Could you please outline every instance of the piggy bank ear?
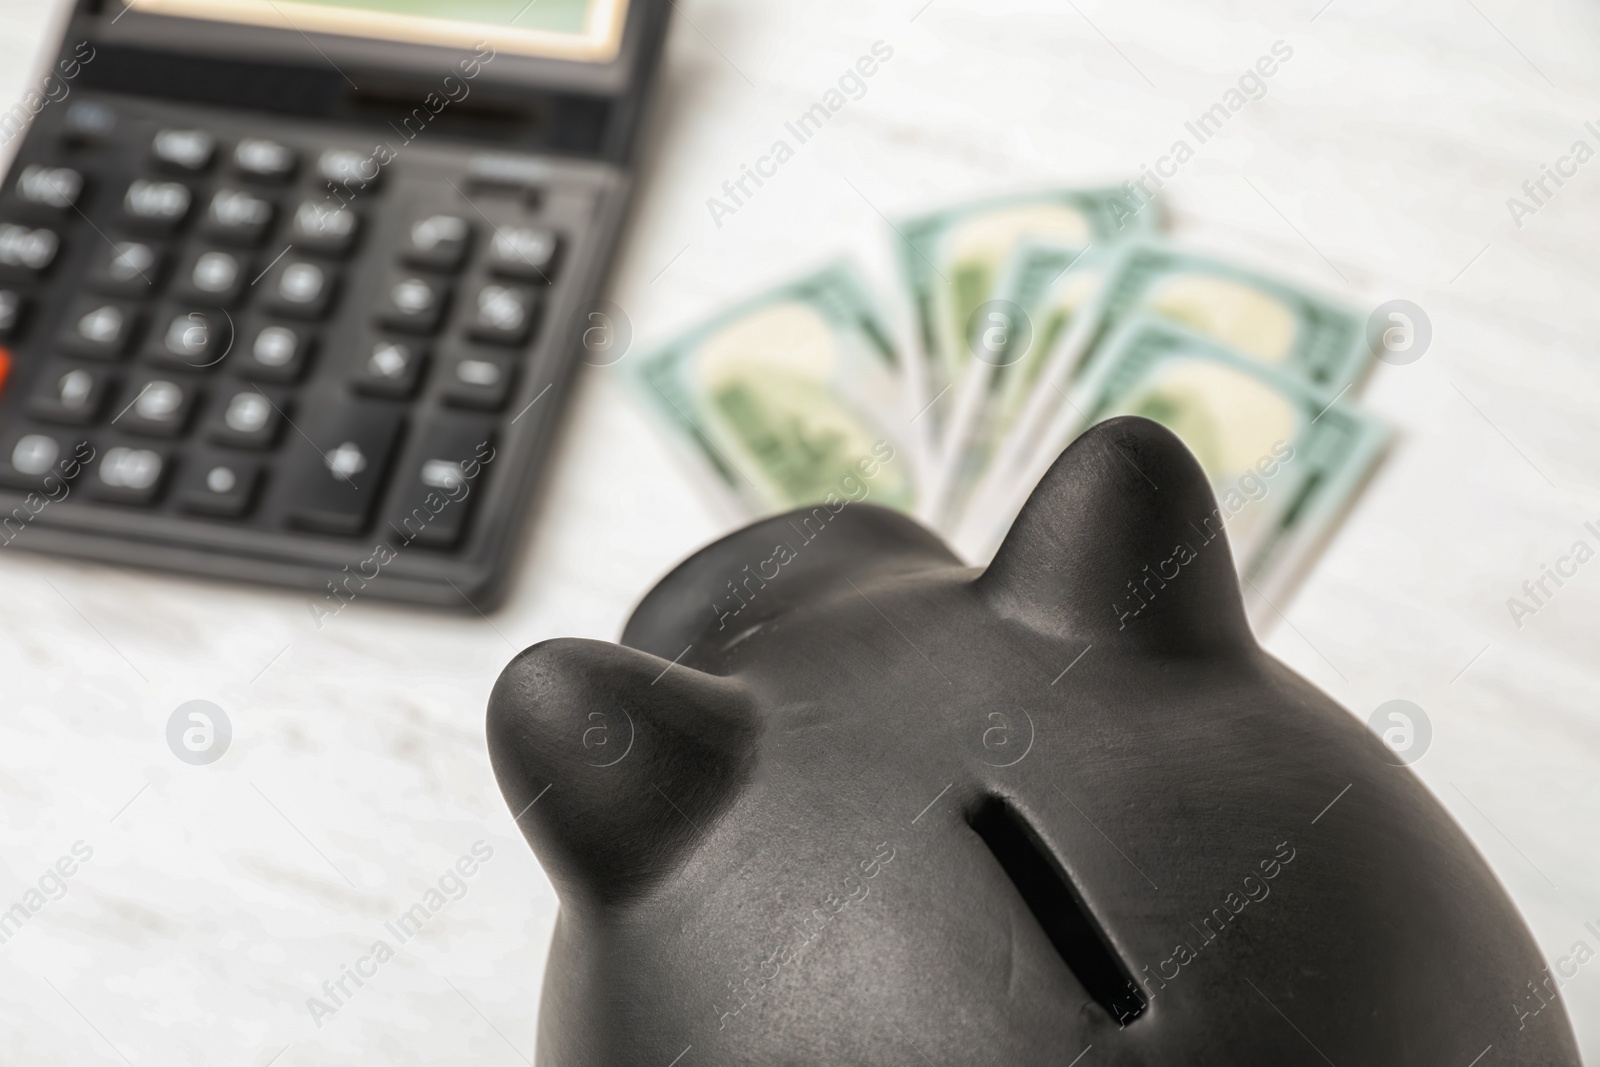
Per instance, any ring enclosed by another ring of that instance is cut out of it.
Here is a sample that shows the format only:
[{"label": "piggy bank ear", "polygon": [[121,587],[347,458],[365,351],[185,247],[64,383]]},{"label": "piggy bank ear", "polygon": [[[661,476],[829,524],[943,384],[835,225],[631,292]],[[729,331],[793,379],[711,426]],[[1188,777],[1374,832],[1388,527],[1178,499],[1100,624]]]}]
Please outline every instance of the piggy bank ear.
[{"label": "piggy bank ear", "polygon": [[907,516],[866,502],[838,502],[800,508],[753,524],[709,545],[676,567],[639,603],[622,636],[623,644],[668,657],[678,656],[688,644],[695,648],[688,660],[718,670],[722,652],[749,630],[810,600],[824,598],[866,574],[961,566],[961,562],[934,534]]},{"label": "piggy bank ear", "polygon": [[1220,510],[1199,463],[1173,433],[1147,418],[1123,417],[1097,424],[1082,434],[1055,462],[1026,503],[978,587],[1000,609],[1044,631],[1158,652],[1180,654],[1232,646],[1253,646]]},{"label": "piggy bank ear", "polygon": [[654,882],[672,872],[704,838],[753,768],[758,719],[739,684],[631,649],[600,642],[564,639],[541,643],[523,652],[504,670],[490,697],[487,728],[491,761],[504,797],[564,902],[620,903],[641,896]]}]

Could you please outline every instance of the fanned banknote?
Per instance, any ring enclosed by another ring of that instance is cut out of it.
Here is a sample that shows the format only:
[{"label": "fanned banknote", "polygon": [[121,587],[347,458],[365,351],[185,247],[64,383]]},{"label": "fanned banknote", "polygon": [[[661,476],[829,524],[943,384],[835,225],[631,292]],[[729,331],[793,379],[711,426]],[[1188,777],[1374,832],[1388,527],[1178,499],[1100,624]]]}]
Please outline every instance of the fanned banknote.
[{"label": "fanned banknote", "polygon": [[1125,318],[1140,313],[1160,316],[1222,342],[1245,357],[1323,390],[1330,399],[1352,385],[1371,363],[1362,316],[1345,305],[1220,260],[1149,241],[1135,241],[1118,250],[1104,283],[1089,306],[1075,316],[1050,353],[1022,412],[995,452],[966,504],[969,517],[1002,508],[1022,486],[1032,486],[1075,433],[1081,416],[1061,399],[1078,376],[1099,357],[1097,347]]},{"label": "fanned banknote", "polygon": [[1054,190],[986,199],[902,221],[897,227],[898,255],[905,284],[913,301],[924,362],[918,377],[926,392],[927,416],[936,439],[942,432],[951,397],[946,395],[961,378],[973,357],[971,346],[985,327],[974,323],[974,314],[995,295],[995,286],[1018,244],[1030,238],[1082,248],[1154,231],[1159,223],[1153,205],[1138,211],[1122,189]]},{"label": "fanned banknote", "polygon": [[836,499],[866,499],[922,517],[975,564],[989,558],[1039,479],[1074,437],[1096,421],[1122,414],[1144,415],[1173,428],[1198,458],[1217,495],[1218,511],[1206,521],[1226,528],[1253,623],[1270,623],[1310,559],[1336,527],[1387,448],[1390,431],[1349,399],[1372,359],[1363,316],[1340,303],[1255,271],[1159,242],[1155,209],[1134,210],[1120,189],[1046,192],[984,200],[912,219],[897,228],[900,272],[922,342],[921,355],[901,355],[867,285],[851,267],[839,264],[755,297],[708,321],[648,357],[622,366],[636,390],[721,491],[753,515]]},{"label": "fanned banknote", "polygon": [[631,377],[640,396],[704,462],[719,484],[756,515],[834,499],[861,499],[910,512],[916,505],[916,455],[908,444],[903,375],[885,323],[856,270],[838,263],[798,281],[768,291],[704,323],[631,366]]},{"label": "fanned banknote", "polygon": [[1089,305],[1104,279],[1110,252],[1097,246],[1084,247],[1029,238],[1020,242],[1001,275],[971,361],[954,391],[954,400],[936,469],[930,473],[927,515],[938,526],[951,526],[963,511],[975,485],[1040,382],[1046,355],[1053,350],[1073,318]]},{"label": "fanned banknote", "polygon": [[[1073,388],[1068,406],[1079,415],[1068,440],[1097,422],[1119,415],[1143,415],[1171,428],[1197,457],[1218,498],[1217,522],[1225,527],[1253,619],[1270,613],[1271,603],[1297,570],[1296,561],[1325,538],[1380,458],[1389,438],[1388,428],[1323,387],[1166,318],[1139,313],[1126,319],[1103,343],[1090,367]],[[1002,512],[965,532],[970,538],[979,530],[984,543],[963,546],[977,553],[991,552],[1028,494],[1020,488]]]}]

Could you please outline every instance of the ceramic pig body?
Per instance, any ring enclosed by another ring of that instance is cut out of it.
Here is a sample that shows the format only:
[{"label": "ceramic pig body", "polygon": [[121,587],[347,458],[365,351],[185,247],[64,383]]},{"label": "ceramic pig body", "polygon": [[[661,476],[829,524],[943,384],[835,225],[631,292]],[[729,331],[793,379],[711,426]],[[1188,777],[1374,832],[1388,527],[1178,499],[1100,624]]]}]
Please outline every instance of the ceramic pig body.
[{"label": "ceramic pig body", "polygon": [[987,571],[965,568],[933,535],[901,515],[856,503],[763,520],[699,552],[670,575],[639,605],[620,646],[564,639],[529,648],[506,669],[490,701],[489,744],[502,791],[562,898],[538,1026],[541,1065],[953,1065],[1184,1064],[1466,1065],[1490,1045],[1494,1064],[1578,1065],[1578,1054],[1560,1004],[1532,1018],[1518,1008],[1545,965],[1514,906],[1446,811],[1358,720],[1257,648],[1245,621],[1220,515],[1199,467],[1173,435],[1144,419],[1118,419],[1089,430],[1049,471]]}]

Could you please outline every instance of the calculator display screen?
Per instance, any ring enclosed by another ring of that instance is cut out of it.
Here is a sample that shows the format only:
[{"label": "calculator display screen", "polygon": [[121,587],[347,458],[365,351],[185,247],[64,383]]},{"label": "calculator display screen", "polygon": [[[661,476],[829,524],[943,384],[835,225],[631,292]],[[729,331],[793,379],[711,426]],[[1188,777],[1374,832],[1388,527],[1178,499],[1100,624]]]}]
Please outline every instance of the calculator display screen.
[{"label": "calculator display screen", "polygon": [[497,51],[518,55],[606,63],[617,56],[629,0],[122,0],[126,6],[141,13],[170,15],[292,30],[466,48],[486,42]]}]

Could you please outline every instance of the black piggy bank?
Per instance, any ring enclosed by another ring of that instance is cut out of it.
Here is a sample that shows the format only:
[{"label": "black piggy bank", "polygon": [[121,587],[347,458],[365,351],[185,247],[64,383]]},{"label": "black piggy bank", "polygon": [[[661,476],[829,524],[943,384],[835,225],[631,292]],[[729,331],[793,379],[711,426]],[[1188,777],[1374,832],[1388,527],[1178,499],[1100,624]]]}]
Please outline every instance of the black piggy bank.
[{"label": "black piggy bank", "polygon": [[1538,947],[1491,871],[1437,801],[1361,722],[1258,648],[1247,625],[1218,507],[1198,465],[1174,435],[1131,417],[1100,424],[1071,445],[1042,481],[987,570],[969,568],[915,521],[871,505],[837,503],[759,522],[690,557],[643,599],[619,644],[556,639],[525,650],[504,671],[489,702],[488,741],[499,785],[561,899],[540,1009],[537,1050],[542,1067],[974,1067],[1335,1065],[1341,1067],[1576,1065],[1580,1059],[1559,999],[1528,992],[1551,988]]}]

